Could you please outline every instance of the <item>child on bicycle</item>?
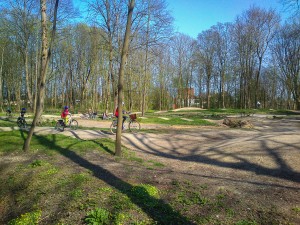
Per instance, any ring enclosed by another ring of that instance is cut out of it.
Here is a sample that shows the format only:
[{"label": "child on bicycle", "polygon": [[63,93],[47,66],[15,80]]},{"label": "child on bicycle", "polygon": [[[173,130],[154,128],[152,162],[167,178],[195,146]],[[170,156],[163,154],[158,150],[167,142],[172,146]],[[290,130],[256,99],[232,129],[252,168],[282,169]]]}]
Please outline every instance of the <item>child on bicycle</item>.
[{"label": "child on bicycle", "polygon": [[25,122],[25,118],[24,117],[26,112],[26,108],[22,108],[20,114],[20,115],[17,120],[17,123],[24,123]]},{"label": "child on bicycle", "polygon": [[26,112],[26,108],[22,108],[20,113],[20,117],[24,119],[25,114]]},{"label": "child on bicycle", "polygon": [[67,125],[68,121],[69,110],[68,106],[65,106],[64,109],[61,114],[61,118],[63,119],[65,127]]}]

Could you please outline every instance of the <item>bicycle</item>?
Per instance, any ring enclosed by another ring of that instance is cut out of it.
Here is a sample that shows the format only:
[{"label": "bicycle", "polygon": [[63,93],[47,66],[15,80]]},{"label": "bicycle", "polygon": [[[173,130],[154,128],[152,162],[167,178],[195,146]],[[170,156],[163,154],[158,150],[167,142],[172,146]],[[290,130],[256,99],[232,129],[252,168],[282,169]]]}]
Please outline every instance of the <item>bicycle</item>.
[{"label": "bicycle", "polygon": [[17,125],[21,128],[26,128],[27,127],[27,123],[25,119],[26,118],[19,116],[21,117],[18,117],[17,121]]},{"label": "bicycle", "polygon": [[82,119],[96,119],[97,117],[97,112],[88,112],[83,114],[80,116]]},{"label": "bicycle", "polygon": [[[129,131],[133,133],[137,133],[141,128],[141,126],[139,122],[137,120],[137,115],[135,114],[130,114],[129,117],[128,127]],[[110,126],[110,130],[112,134],[116,134],[117,131],[118,119],[117,117],[114,117],[112,122]],[[122,129],[122,130],[126,129],[125,123],[126,124],[128,123],[126,123],[128,119],[127,117],[125,121],[124,120],[124,125]]]},{"label": "bicycle", "polygon": [[66,120],[68,121],[67,124],[65,124],[64,119],[61,119],[57,120],[56,124],[55,129],[59,131],[65,131],[63,130],[67,127],[70,127],[71,130],[77,130],[78,128],[78,124],[77,120],[73,119],[72,115],[70,112],[68,116],[69,118]]}]

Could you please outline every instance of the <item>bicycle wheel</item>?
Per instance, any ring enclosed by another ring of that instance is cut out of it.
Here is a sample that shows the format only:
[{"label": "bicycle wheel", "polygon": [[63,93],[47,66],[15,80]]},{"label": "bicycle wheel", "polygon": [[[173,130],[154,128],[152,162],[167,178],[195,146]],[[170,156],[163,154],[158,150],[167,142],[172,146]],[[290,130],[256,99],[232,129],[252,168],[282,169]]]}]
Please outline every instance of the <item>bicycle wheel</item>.
[{"label": "bicycle wheel", "polygon": [[18,118],[17,121],[17,125],[21,128],[26,128],[27,127],[27,123],[24,119],[20,118]]},{"label": "bicycle wheel", "polygon": [[77,120],[73,119],[72,120],[70,123],[70,128],[73,130],[77,130],[78,128],[78,124]]},{"label": "bicycle wheel", "polygon": [[64,131],[64,127],[65,127],[62,121],[58,120],[56,123],[55,129],[59,131]]},{"label": "bicycle wheel", "polygon": [[140,129],[140,123],[138,121],[134,120],[132,121],[130,121],[129,124],[129,130],[133,133],[135,133],[139,131]]},{"label": "bicycle wheel", "polygon": [[18,127],[22,127],[23,125],[23,121],[21,117],[20,116],[17,120],[17,123]]},{"label": "bicycle wheel", "polygon": [[117,121],[115,120],[113,120],[110,126],[110,130],[112,134],[116,134],[117,130]]}]

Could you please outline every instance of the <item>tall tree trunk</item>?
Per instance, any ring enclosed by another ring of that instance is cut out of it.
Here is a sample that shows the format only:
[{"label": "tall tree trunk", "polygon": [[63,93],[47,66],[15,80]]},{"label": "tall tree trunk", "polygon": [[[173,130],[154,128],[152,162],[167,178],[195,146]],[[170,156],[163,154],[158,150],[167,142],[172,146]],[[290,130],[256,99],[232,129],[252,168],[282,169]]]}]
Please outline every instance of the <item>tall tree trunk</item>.
[{"label": "tall tree trunk", "polygon": [[146,108],[146,98],[147,82],[148,78],[147,80],[148,61],[149,43],[149,39],[150,21],[150,15],[149,2],[148,5],[148,17],[147,22],[146,39],[145,61],[144,76],[143,82],[142,97],[142,116],[144,116]]},{"label": "tall tree trunk", "polygon": [[27,89],[27,94],[30,106],[31,109],[34,110],[33,103],[33,98],[31,90],[30,80],[29,76],[28,61],[28,48],[26,43],[26,45],[24,55],[25,74],[26,85]]},{"label": "tall tree trunk", "polygon": [[3,112],[3,97],[2,92],[3,94],[2,90],[3,74],[2,75],[3,70],[4,54],[4,48],[3,46],[1,56],[1,60],[0,75],[0,107]]},{"label": "tall tree trunk", "polygon": [[125,34],[123,44],[120,67],[119,72],[118,96],[118,114],[119,112],[118,120],[118,124],[116,137],[115,154],[117,156],[121,156],[121,141],[122,123],[123,117],[122,108],[123,94],[124,96],[123,89],[124,69],[127,58],[128,48],[129,48],[129,44],[131,29],[131,24],[133,11],[135,3],[135,0],[130,0],[129,4],[128,11],[127,21]]},{"label": "tall tree trunk", "polygon": [[226,69],[222,68],[221,77],[221,95],[222,107],[224,110],[225,106],[225,70]]},{"label": "tall tree trunk", "polygon": [[23,148],[25,152],[29,151],[30,147],[31,140],[37,123],[39,121],[42,114],[44,105],[45,85],[48,64],[51,54],[51,47],[55,36],[57,12],[59,0],[56,0],[55,4],[54,13],[54,19],[52,32],[51,37],[51,41],[48,49],[47,27],[46,3],[47,0],[42,0],[40,2],[41,12],[41,16],[42,38],[42,46],[41,63],[39,81],[38,86],[39,90],[37,98],[37,106],[34,118],[30,129],[27,137],[24,143]]},{"label": "tall tree trunk", "polygon": [[34,99],[34,103],[33,108],[35,114],[36,111],[37,99],[38,89],[37,91],[38,87],[38,65],[39,59],[38,61],[39,55],[39,48],[37,47],[36,55],[36,59],[35,74],[35,90]]}]

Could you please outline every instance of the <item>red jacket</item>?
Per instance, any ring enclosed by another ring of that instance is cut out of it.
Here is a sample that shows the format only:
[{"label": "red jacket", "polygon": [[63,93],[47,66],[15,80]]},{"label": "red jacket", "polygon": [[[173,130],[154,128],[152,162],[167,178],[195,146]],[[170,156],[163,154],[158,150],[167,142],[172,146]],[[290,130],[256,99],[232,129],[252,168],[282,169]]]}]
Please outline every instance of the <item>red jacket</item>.
[{"label": "red jacket", "polygon": [[115,112],[115,116],[118,117],[119,113],[118,112],[118,107],[117,107]]},{"label": "red jacket", "polygon": [[70,110],[66,109],[61,113],[61,118],[66,118],[67,115],[69,115],[69,111]]}]

